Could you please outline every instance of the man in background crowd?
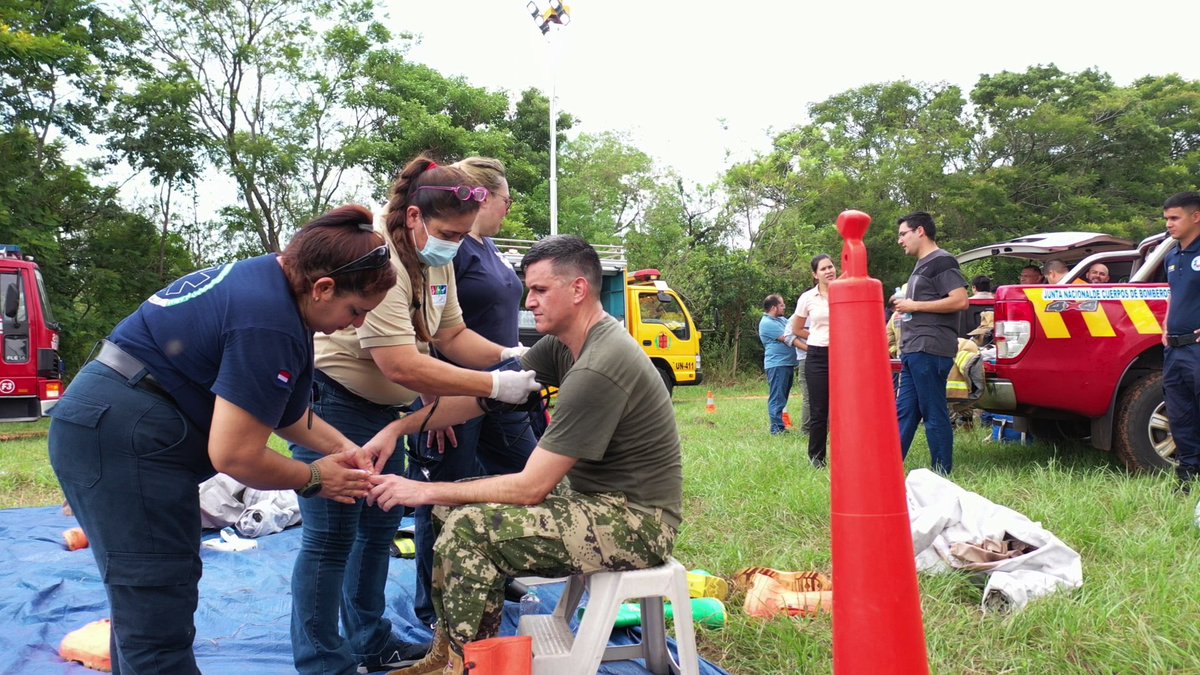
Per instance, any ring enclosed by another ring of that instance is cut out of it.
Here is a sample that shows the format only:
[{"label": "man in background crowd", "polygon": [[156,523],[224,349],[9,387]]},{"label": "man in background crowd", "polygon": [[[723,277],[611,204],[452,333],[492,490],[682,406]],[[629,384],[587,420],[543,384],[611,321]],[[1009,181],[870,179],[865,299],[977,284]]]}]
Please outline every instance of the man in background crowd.
[{"label": "man in background crowd", "polygon": [[1024,285],[1035,285],[1045,283],[1041,268],[1031,264],[1022,268],[1019,278],[1019,284]]},{"label": "man in background crowd", "polygon": [[900,348],[902,366],[897,404],[903,455],[907,455],[918,425],[923,418],[934,470],[948,476],[952,468],[953,432],[947,407],[946,384],[958,346],[956,314],[969,306],[965,281],[956,259],[937,245],[935,221],[927,212],[915,212],[898,221],[898,242],[907,255],[918,258],[914,270],[907,283],[905,297],[896,301],[896,311],[900,313],[903,327]]},{"label": "man in background crowd", "polygon": [[1110,282],[1110,276],[1108,267],[1102,263],[1095,263],[1091,265],[1086,273],[1086,278],[1089,284],[1101,284]]},{"label": "man in background crowd", "polygon": [[786,427],[782,415],[790,394],[795,369],[797,362],[795,350],[790,341],[794,338],[788,334],[788,320],[784,317],[786,307],[781,296],[777,294],[771,294],[766,297],[763,304],[764,312],[759,325],[759,336],[764,348],[764,368],[769,386],[768,409],[771,435],[776,435],[786,432]]}]

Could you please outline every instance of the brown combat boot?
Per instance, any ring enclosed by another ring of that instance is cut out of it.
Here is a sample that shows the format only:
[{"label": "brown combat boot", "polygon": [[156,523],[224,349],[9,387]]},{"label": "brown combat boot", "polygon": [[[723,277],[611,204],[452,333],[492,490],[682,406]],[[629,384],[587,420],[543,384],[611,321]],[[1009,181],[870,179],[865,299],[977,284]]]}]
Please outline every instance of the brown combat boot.
[{"label": "brown combat boot", "polygon": [[[418,662],[405,668],[390,671],[387,675],[442,675],[452,661],[448,637],[439,624],[435,634],[434,639],[426,656]],[[462,658],[458,657],[459,668],[458,672],[462,672]]]}]

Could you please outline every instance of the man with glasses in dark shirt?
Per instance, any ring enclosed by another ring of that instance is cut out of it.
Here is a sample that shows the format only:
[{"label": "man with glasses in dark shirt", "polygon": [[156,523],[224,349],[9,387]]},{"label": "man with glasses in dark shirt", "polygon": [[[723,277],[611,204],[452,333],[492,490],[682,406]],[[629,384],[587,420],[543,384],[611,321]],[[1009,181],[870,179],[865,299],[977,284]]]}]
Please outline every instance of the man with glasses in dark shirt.
[{"label": "man with glasses in dark shirt", "polygon": [[957,349],[957,321],[955,314],[969,306],[965,279],[955,258],[937,246],[935,222],[928,212],[916,212],[898,220],[898,242],[907,254],[918,259],[914,270],[907,283],[905,296],[895,303],[902,322],[900,351],[902,366],[897,403],[903,455],[907,455],[919,423],[923,418],[934,470],[947,476],[952,468],[953,431],[947,407],[946,384]]}]

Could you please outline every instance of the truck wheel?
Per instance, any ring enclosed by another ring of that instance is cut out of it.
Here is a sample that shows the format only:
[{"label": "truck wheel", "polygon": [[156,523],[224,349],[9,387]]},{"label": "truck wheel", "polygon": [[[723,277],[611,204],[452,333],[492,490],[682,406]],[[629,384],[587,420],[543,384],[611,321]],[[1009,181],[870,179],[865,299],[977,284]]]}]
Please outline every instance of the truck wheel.
[{"label": "truck wheel", "polygon": [[1114,428],[1114,448],[1126,467],[1133,472],[1170,470],[1174,467],[1175,444],[1171,435],[1164,402],[1161,372],[1141,379],[1121,394],[1115,417]]},{"label": "truck wheel", "polygon": [[674,381],[672,374],[666,369],[662,367],[657,367],[658,371],[666,389],[669,397],[673,395]]}]

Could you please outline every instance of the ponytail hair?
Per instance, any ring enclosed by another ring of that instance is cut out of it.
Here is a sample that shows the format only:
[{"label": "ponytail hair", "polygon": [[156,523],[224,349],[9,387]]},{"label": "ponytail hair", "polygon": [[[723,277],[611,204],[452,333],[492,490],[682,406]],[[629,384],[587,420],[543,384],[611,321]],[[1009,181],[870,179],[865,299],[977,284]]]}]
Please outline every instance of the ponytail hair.
[{"label": "ponytail hair", "polygon": [[426,154],[422,154],[408,163],[392,183],[385,218],[386,229],[396,249],[400,261],[410,280],[411,291],[410,306],[417,310],[411,319],[418,341],[433,343],[432,335],[426,323],[423,302],[427,289],[421,263],[412,239],[407,234],[407,210],[409,206],[417,206],[423,218],[445,218],[477,213],[481,203],[474,200],[460,200],[452,192],[437,190],[417,190],[420,186],[433,185],[442,186],[475,185],[463,171],[455,167],[438,165]]},{"label": "ponytail hair", "polygon": [[[279,257],[290,287],[295,297],[299,298],[308,293],[316,280],[341,267],[364,256],[384,243],[380,235],[373,230],[374,214],[366,207],[359,205],[345,205],[322,214],[303,226],[293,237]],[[340,296],[350,293],[369,295],[387,291],[395,284],[397,279],[394,267],[390,264],[376,269],[367,269],[339,274],[334,277],[335,293]]]}]

